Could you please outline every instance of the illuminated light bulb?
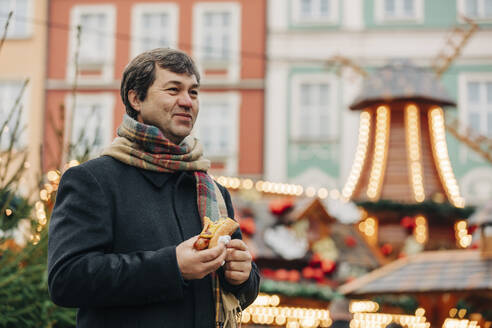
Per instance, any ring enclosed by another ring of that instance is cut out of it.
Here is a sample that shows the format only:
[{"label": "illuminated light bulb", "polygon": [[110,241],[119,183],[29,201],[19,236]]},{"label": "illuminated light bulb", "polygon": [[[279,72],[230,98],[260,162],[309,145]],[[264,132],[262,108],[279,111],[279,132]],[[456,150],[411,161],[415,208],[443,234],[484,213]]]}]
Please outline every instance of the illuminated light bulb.
[{"label": "illuminated light bulb", "polygon": [[306,188],[306,189],[305,193],[307,197],[314,197],[316,193],[316,191],[314,187],[310,187]]},{"label": "illuminated light bulb", "polygon": [[458,233],[459,238],[462,238],[467,235],[467,231],[465,230],[459,230]]},{"label": "illuminated light bulb", "polygon": [[467,228],[466,221],[462,221],[464,220],[457,222],[456,226],[457,228],[458,229],[462,230]]},{"label": "illuminated light bulb", "polygon": [[49,198],[47,190],[43,189],[40,192],[40,199],[44,201],[47,201]]},{"label": "illuminated light bulb", "polygon": [[466,309],[462,308],[464,309],[460,309],[458,312],[458,317],[462,319],[466,314],[467,310],[466,312]]},{"label": "illuminated light bulb", "polygon": [[241,317],[241,322],[244,323],[248,323],[250,321],[251,317],[250,313],[249,313],[245,311],[243,311]]},{"label": "illuminated light bulb", "polygon": [[301,194],[302,196],[303,191],[303,187],[301,186],[297,186],[296,190],[297,188],[296,195],[300,196]]},{"label": "illuminated light bulb", "polygon": [[242,181],[242,186],[243,188],[248,190],[252,189],[254,184],[252,183],[254,182],[250,179],[246,179]]},{"label": "illuminated light bulb", "polygon": [[286,317],[282,315],[275,317],[275,323],[278,325],[284,325],[286,322]]},{"label": "illuminated light bulb", "polygon": [[59,177],[59,174],[55,171],[49,171],[47,174],[47,179],[51,182],[57,181]]},{"label": "illuminated light bulb", "polygon": [[7,208],[5,211],[6,216],[8,216],[12,215],[13,211],[11,209]]},{"label": "illuminated light bulb", "polygon": [[318,197],[322,199],[323,199],[327,198],[329,193],[327,189],[325,188],[320,188],[318,191]]},{"label": "illuminated light bulb", "polygon": [[417,308],[416,312],[415,310],[415,315],[419,317],[421,317],[425,315],[425,309],[424,309],[420,307],[421,308]]},{"label": "illuminated light bulb", "polygon": [[365,221],[367,225],[372,226],[374,227],[376,222],[374,218],[370,217],[365,220]]},{"label": "illuminated light bulb", "polygon": [[280,301],[280,299],[278,295],[272,295],[270,298],[270,305],[275,307],[279,305]]},{"label": "illuminated light bulb", "polygon": [[360,222],[358,226],[360,231],[365,231],[365,228],[366,224],[363,220],[362,222]]},{"label": "illuminated light bulb", "polygon": [[37,210],[44,210],[44,205],[41,201],[37,201],[35,204],[36,211]]},{"label": "illuminated light bulb", "polygon": [[263,184],[264,182],[260,180],[261,181],[257,181],[255,185],[255,187],[258,191],[262,191],[263,189]]},{"label": "illuminated light bulb", "polygon": [[366,235],[370,236],[374,235],[375,231],[374,227],[372,226],[366,226],[366,227],[365,231]]}]

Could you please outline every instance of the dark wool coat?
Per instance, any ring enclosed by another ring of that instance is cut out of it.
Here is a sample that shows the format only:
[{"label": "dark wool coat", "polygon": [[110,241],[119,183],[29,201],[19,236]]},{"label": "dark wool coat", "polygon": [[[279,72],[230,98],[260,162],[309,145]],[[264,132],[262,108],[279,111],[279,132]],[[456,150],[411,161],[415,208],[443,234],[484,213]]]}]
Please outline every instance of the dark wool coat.
[{"label": "dark wool coat", "polygon": [[[104,156],[70,169],[62,176],[49,228],[48,267],[49,291],[53,302],[61,306],[78,308],[77,327],[83,328],[138,327],[147,328],[162,327],[213,327],[215,314],[210,274],[201,280],[184,281],[178,268],[175,249],[179,243],[201,232],[201,223],[197,208],[196,182],[192,172],[166,173],[152,172],[127,165],[108,156]],[[219,271],[223,288],[236,294],[244,308],[255,300],[259,287],[259,273],[254,263],[249,279],[240,286],[229,285],[224,279],[222,267]],[[229,194],[225,188],[221,187],[230,217],[234,216]],[[232,238],[242,238],[239,229]]]}]

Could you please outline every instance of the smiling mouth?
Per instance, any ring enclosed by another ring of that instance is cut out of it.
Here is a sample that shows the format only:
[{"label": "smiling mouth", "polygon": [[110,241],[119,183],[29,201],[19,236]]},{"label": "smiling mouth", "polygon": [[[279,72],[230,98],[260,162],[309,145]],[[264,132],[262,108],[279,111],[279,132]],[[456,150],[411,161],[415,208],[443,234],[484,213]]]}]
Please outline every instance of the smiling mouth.
[{"label": "smiling mouth", "polygon": [[182,114],[175,114],[175,116],[177,116],[181,118],[192,119],[192,116],[188,114],[184,114],[184,113]]},{"label": "smiling mouth", "polygon": [[182,113],[178,114],[173,115],[177,118],[177,119],[183,123],[186,122],[186,124],[191,123],[192,121],[192,116],[188,114]]}]

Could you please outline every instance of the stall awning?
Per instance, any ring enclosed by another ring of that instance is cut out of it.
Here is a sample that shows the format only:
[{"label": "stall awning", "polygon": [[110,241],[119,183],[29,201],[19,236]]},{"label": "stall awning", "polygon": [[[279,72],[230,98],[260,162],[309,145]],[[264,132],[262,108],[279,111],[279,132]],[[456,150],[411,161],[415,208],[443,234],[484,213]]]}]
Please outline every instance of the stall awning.
[{"label": "stall awning", "polygon": [[449,250],[443,251],[424,252],[410,257],[397,260],[351,282],[341,286],[338,291],[348,296],[353,296],[406,293],[410,294],[432,292],[492,291],[492,260],[486,260],[480,257],[480,250]]}]

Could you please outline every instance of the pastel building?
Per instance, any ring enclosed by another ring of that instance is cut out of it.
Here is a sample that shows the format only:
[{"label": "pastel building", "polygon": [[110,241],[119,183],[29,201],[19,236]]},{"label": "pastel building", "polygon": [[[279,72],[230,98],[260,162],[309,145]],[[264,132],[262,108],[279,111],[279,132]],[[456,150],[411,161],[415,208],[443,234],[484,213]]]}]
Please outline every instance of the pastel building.
[{"label": "pastel building", "polygon": [[[434,71],[433,64],[446,46],[446,41],[451,34],[459,40],[461,35],[451,32],[457,27],[465,31],[470,27],[462,16],[470,17],[479,27],[469,38],[461,53],[439,77],[447,92],[457,105],[446,110],[446,119],[457,118],[462,129],[471,129],[488,138],[492,138],[492,46],[489,41],[492,37],[492,8],[487,0],[270,0],[268,4],[268,33],[265,115],[265,180],[296,183],[309,187],[341,190],[346,182],[355,156],[358,136],[359,113],[349,110],[349,106],[360,92],[361,84],[365,76],[393,60],[409,60],[413,64],[429,71]],[[447,141],[450,160],[459,185],[467,204],[478,204],[492,197],[492,165],[449,133]]]},{"label": "pastel building", "polygon": [[[74,154],[90,148],[92,157],[110,143],[125,111],[119,95],[120,79],[125,66],[137,53],[157,47],[169,47],[182,49],[192,55],[196,60],[202,75],[200,103],[200,113],[193,133],[199,137],[204,144],[206,156],[212,160],[213,173],[219,174],[258,177],[263,174],[263,122],[266,26],[266,0],[208,1],[189,0],[173,1],[130,1],[60,0],[51,0],[49,12],[50,22],[59,27],[50,29],[46,101],[46,117],[51,117],[54,127],[49,129],[47,125],[44,136],[45,146],[44,157],[45,169],[57,167],[66,160],[61,151],[63,145],[74,144]],[[61,142],[59,136],[62,130],[65,136]]]},{"label": "pastel building", "polygon": [[[27,169],[21,181],[21,191],[28,192],[37,185],[41,165],[40,153],[42,142],[45,74],[47,31],[46,21],[48,1],[44,0],[0,0],[0,39],[4,34],[6,25],[10,12],[12,12],[3,46],[0,50],[0,122],[5,122],[18,97],[20,101],[9,123],[3,130],[0,144],[0,148],[2,152],[9,148],[10,135],[14,131],[16,119],[20,115],[19,127],[23,130],[18,139],[17,137],[13,147],[14,155],[26,147],[28,156],[24,165]],[[21,165],[19,156],[13,156],[17,158],[9,170],[14,170]],[[25,85],[22,97],[20,96]]]}]

